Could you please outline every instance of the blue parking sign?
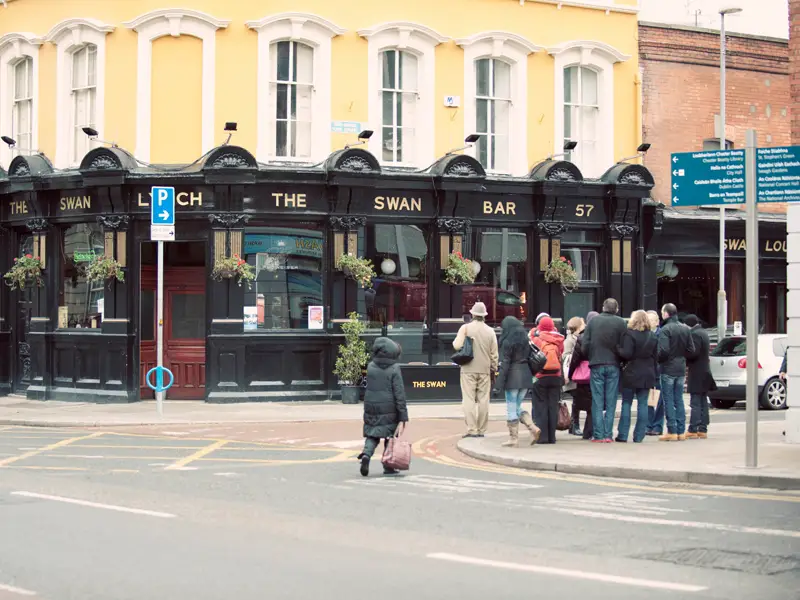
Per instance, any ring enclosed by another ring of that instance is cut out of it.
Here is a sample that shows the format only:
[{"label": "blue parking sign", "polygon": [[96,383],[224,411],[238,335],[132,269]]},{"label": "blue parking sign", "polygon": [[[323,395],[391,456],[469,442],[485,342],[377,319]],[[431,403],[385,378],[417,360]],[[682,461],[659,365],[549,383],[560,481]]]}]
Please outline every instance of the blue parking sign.
[{"label": "blue parking sign", "polygon": [[175,191],[174,187],[152,187],[151,212],[151,224],[156,225],[175,225]]}]

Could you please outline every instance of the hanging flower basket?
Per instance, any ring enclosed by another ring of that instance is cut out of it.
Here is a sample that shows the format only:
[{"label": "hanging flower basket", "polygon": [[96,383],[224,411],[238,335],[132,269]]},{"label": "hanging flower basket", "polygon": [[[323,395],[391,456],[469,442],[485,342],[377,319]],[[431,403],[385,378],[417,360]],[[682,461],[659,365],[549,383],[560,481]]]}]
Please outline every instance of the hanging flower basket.
[{"label": "hanging flower basket", "polygon": [[238,286],[242,286],[243,281],[247,283],[248,289],[252,287],[251,283],[255,278],[255,273],[252,265],[250,265],[237,254],[230,257],[225,257],[217,259],[211,274],[211,278],[216,281],[230,280],[236,278]]},{"label": "hanging flower basket", "polygon": [[350,254],[344,254],[336,261],[336,268],[342,270],[346,276],[357,282],[362,288],[367,289],[372,288],[372,280],[377,276],[371,260],[363,258],[356,257]]},{"label": "hanging flower basket", "polygon": [[570,260],[562,256],[551,261],[546,270],[544,275],[546,283],[559,284],[561,287],[561,291],[564,296],[578,289],[579,285],[579,278]]},{"label": "hanging flower basket", "polygon": [[444,270],[444,282],[451,285],[469,284],[474,283],[476,275],[473,266],[473,261],[464,258],[461,252],[456,251],[449,254],[447,265]]},{"label": "hanging flower basket", "polygon": [[90,283],[99,283],[108,281],[109,286],[114,279],[120,282],[124,282],[125,276],[122,265],[111,257],[107,257],[102,255],[94,257],[90,263],[85,268],[86,280]]},{"label": "hanging flower basket", "polygon": [[14,257],[14,264],[10,270],[3,275],[6,284],[13,290],[17,289],[22,290],[28,285],[32,283],[41,288],[44,283],[42,275],[42,264],[39,256],[35,257],[30,254],[26,254],[18,258]]}]

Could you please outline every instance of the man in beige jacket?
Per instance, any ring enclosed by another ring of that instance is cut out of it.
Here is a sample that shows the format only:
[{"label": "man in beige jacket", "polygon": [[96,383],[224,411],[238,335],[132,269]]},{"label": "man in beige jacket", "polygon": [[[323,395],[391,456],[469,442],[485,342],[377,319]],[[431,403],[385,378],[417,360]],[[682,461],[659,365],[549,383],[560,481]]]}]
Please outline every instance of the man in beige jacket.
[{"label": "man in beige jacket", "polygon": [[466,437],[484,437],[488,424],[489,404],[493,373],[497,372],[498,362],[498,344],[494,330],[484,322],[488,313],[484,303],[476,302],[469,312],[474,316],[471,322],[461,326],[452,347],[457,351],[463,347],[466,337],[472,338],[474,360],[461,366],[460,379],[462,394],[462,401],[467,429]]}]

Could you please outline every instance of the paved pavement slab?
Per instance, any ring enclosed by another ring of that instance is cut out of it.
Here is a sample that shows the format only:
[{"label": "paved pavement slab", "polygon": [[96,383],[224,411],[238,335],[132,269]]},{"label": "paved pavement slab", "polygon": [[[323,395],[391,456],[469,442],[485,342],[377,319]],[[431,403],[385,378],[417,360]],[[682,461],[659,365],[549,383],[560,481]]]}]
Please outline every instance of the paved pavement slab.
[{"label": "paved pavement slab", "polygon": [[521,436],[519,448],[505,448],[500,445],[508,435],[492,434],[484,438],[465,438],[458,442],[459,450],[470,457],[501,465],[542,471],[658,481],[800,490],[800,446],[788,444],[784,441],[782,421],[766,421],[759,424],[759,468],[745,468],[745,424],[740,422],[719,423],[710,427],[709,438],[705,440],[688,440],[681,442],[661,442],[655,437],[649,437],[641,444],[628,443],[594,444],[559,431],[556,444],[530,446],[528,436]]}]

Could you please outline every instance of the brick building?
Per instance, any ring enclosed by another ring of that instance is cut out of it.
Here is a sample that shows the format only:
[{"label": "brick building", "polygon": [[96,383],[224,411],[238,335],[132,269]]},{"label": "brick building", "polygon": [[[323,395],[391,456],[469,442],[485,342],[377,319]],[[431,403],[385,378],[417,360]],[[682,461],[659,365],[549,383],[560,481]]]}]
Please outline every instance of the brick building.
[{"label": "brick building", "polygon": [[[715,327],[719,261],[719,211],[700,208],[674,209],[670,207],[670,153],[719,149],[720,75],[720,31],[675,25],[640,23],[639,38],[643,112],[643,139],[653,145],[643,162],[656,178],[653,199],[665,205],[662,230],[648,249],[648,262],[656,272],[658,304],[674,302],[685,311],[695,313],[709,326]],[[791,128],[788,42],[784,40],[738,34],[727,34],[726,142],[729,147],[744,148],[747,129],[757,129],[759,146],[783,146],[791,143]],[[786,205],[760,205],[760,320],[764,332],[786,332]],[[744,320],[745,253],[744,248],[744,210],[728,210],[726,221],[726,289],[728,296],[728,324]]]}]

